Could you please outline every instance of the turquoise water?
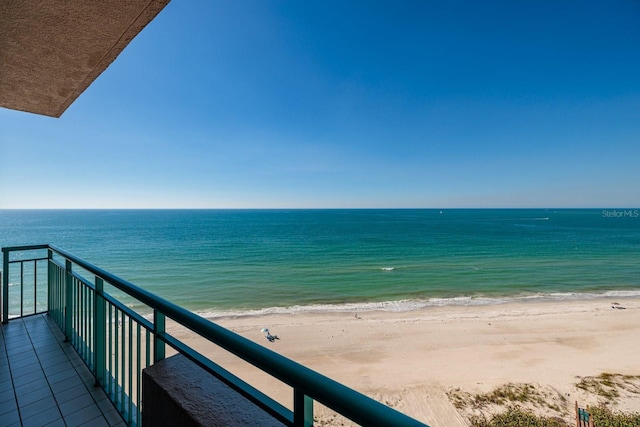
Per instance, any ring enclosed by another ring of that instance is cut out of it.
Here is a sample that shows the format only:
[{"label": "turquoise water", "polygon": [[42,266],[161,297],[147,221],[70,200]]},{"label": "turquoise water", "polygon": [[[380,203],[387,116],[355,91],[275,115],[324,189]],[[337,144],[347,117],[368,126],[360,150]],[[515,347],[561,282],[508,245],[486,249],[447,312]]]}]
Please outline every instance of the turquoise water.
[{"label": "turquoise water", "polygon": [[640,295],[640,210],[604,209],[550,210],[541,209],[474,210],[114,210],[0,211],[0,246],[51,243],[148,290],[195,311],[216,315],[222,313],[383,308],[391,310],[404,310],[429,305],[498,303],[513,300],[562,299]]}]

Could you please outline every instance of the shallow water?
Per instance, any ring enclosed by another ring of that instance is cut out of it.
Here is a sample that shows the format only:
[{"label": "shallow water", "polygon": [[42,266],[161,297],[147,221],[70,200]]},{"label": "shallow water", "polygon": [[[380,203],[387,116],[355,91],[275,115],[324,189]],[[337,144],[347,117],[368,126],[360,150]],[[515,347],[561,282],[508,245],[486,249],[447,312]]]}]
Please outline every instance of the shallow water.
[{"label": "shallow water", "polygon": [[639,210],[605,209],[500,209],[462,210],[114,210],[0,211],[0,246],[52,243],[100,267],[191,310],[213,314],[227,313],[379,309],[404,310],[433,305],[493,304],[515,300],[566,299],[640,295],[640,219]]}]

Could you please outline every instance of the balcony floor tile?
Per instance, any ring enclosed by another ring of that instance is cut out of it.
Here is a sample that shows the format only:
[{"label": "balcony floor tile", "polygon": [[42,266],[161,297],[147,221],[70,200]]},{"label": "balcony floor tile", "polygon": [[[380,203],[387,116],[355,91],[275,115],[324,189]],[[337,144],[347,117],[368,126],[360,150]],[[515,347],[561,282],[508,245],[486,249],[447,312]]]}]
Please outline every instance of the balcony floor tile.
[{"label": "balcony floor tile", "polygon": [[10,385],[9,389],[3,388],[0,392],[0,426],[19,426],[26,427],[47,425],[52,427],[81,425],[92,426],[124,426],[123,421],[102,390],[93,386],[91,373],[84,363],[78,363],[78,357],[52,320],[46,315],[36,315],[19,319],[11,319],[9,323],[0,327],[0,376],[5,384]]}]

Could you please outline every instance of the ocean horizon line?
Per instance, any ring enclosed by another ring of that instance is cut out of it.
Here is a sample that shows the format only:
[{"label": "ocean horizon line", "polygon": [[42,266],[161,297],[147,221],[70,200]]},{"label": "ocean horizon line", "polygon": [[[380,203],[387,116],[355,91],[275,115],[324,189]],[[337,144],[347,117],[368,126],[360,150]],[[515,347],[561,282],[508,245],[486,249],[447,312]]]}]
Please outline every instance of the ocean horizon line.
[{"label": "ocean horizon line", "polygon": [[537,207],[533,206],[495,207],[448,207],[444,206],[440,207],[152,207],[148,208],[142,207],[64,207],[12,208],[0,208],[0,212],[7,211],[15,212],[20,211],[138,211],[341,211],[370,211],[377,210],[400,211],[437,211],[454,210],[458,211],[465,210],[473,211],[504,210],[556,210],[560,211],[573,210],[635,210],[640,209],[640,205],[636,206],[592,206],[588,207],[580,206],[559,207],[549,206],[543,206]]}]

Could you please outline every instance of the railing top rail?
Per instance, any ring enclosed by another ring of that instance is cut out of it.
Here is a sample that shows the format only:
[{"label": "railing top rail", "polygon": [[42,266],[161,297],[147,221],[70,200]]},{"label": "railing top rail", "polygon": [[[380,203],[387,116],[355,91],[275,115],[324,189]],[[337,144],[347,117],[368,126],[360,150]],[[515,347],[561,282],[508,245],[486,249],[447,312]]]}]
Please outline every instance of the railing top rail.
[{"label": "railing top rail", "polygon": [[214,343],[298,390],[315,400],[358,423],[366,425],[422,426],[426,425],[308,368],[226,329],[112,274],[56,246],[55,245],[39,245],[8,247],[2,249],[6,255],[10,252],[40,249],[49,249],[93,274],[152,308]]},{"label": "railing top rail", "polygon": [[42,244],[40,245],[27,245],[21,246],[5,247],[1,248],[3,253],[8,253],[18,251],[25,251],[32,250],[47,249],[51,246],[47,244]]}]

